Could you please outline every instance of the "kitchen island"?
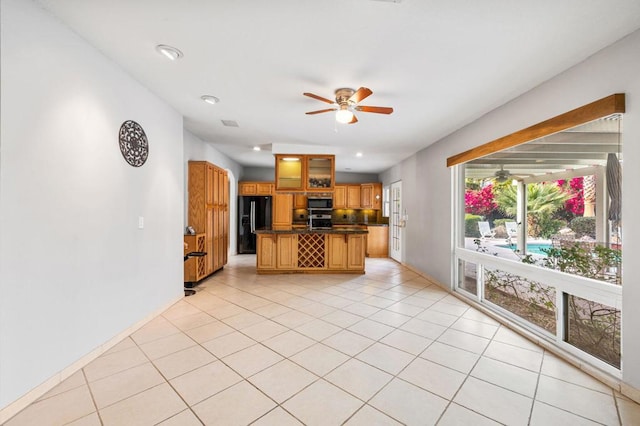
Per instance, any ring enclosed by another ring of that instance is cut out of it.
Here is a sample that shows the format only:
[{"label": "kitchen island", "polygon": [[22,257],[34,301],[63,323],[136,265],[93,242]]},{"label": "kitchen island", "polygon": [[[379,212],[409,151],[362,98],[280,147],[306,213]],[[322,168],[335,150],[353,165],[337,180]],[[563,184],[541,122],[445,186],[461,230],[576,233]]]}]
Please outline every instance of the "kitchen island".
[{"label": "kitchen island", "polygon": [[313,230],[305,229],[278,230],[266,229],[259,229],[255,231],[257,235],[257,274],[298,273],[342,273],[365,274],[365,266],[366,238],[368,232],[365,228],[342,228]]}]

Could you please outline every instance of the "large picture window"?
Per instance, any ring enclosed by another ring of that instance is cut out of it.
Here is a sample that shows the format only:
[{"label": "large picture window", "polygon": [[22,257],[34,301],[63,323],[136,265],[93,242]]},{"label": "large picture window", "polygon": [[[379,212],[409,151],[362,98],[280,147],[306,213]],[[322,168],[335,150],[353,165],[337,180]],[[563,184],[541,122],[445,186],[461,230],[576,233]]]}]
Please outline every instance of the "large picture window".
[{"label": "large picture window", "polygon": [[623,232],[621,211],[622,124],[624,105],[617,104],[601,116],[527,141],[509,144],[499,139],[497,149],[484,149],[458,156],[456,192],[458,216],[456,258],[456,290],[525,327],[572,353],[590,361],[610,373],[618,373],[621,364],[620,343],[621,333],[620,314],[621,304]]}]

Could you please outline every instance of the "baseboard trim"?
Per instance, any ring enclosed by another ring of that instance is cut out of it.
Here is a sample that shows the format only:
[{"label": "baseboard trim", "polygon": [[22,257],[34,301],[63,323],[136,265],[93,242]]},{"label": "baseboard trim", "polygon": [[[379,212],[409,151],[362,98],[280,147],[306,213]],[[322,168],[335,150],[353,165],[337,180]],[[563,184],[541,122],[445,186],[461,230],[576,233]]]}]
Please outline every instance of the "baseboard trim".
[{"label": "baseboard trim", "polygon": [[84,367],[127,337],[155,318],[174,304],[183,299],[182,295],[174,300],[164,305],[133,325],[124,330],[106,342],[85,355],[78,360],[54,375],[19,398],[0,410],[0,425],[6,422],[63,381]]},{"label": "baseboard trim", "polygon": [[626,383],[617,377],[612,376],[591,365],[536,335],[527,329],[509,321],[477,302],[463,296],[429,275],[410,265],[403,262],[402,265],[446,291],[453,296],[461,300],[490,317],[501,324],[535,344],[550,352],[599,381],[628,398],[640,404],[640,390]]}]

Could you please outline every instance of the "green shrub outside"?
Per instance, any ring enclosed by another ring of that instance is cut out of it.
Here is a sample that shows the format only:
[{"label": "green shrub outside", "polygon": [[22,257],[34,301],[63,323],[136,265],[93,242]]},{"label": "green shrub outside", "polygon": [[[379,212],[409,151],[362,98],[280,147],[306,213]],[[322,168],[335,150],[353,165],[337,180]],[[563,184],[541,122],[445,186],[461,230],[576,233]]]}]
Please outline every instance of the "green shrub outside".
[{"label": "green shrub outside", "polygon": [[575,237],[580,238],[585,236],[589,236],[590,238],[595,239],[596,237],[596,217],[577,217],[572,219],[569,225],[570,228],[576,233]]},{"label": "green shrub outside", "polygon": [[505,226],[506,229],[506,227],[505,223],[508,222],[514,222],[515,220],[516,219],[508,218],[504,218],[500,219],[495,219],[493,222],[494,229],[500,226]]},{"label": "green shrub outside", "polygon": [[465,237],[480,238],[479,229],[477,223],[483,220],[482,216],[475,215],[471,214],[465,214]]}]

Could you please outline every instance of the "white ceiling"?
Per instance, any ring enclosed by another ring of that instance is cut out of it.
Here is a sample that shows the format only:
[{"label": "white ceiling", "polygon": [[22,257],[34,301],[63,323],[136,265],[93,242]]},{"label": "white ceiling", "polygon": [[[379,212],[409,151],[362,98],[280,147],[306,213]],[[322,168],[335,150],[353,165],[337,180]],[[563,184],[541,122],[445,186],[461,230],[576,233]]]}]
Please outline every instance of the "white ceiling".
[{"label": "white ceiling", "polygon": [[[187,0],[36,0],[182,114],[186,128],[244,166],[273,166],[272,151],[335,153],[337,171],[378,173],[555,75],[640,27],[640,0],[482,0],[395,0]],[[394,107],[392,116],[357,112],[358,123],[352,125],[336,124],[333,113],[307,115],[303,113],[330,106],[301,94],[307,91],[332,100],[335,88],[368,86],[374,93],[361,104]],[[153,50],[158,43],[177,47],[185,54],[181,60],[170,62]],[[199,99],[207,93],[221,99],[220,104],[208,105]],[[240,127],[224,127],[220,120],[235,120]],[[266,148],[258,153],[251,149],[256,145]],[[354,156],[359,150],[364,154],[360,159]]]}]

